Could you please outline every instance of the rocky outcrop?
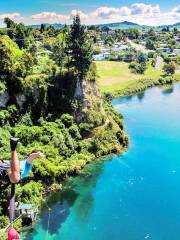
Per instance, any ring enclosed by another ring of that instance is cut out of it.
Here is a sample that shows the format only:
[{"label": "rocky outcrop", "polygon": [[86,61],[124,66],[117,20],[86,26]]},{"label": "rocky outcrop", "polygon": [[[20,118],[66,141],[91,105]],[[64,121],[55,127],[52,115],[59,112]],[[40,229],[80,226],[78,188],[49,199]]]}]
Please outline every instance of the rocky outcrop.
[{"label": "rocky outcrop", "polygon": [[0,95],[0,108],[5,108],[7,103],[9,99],[9,96],[7,92],[6,92]]},{"label": "rocky outcrop", "polygon": [[105,112],[103,106],[102,97],[100,91],[97,86],[95,81],[87,81],[83,80],[81,83],[78,79],[77,81],[74,96],[74,97],[78,103],[78,107],[76,108],[74,112],[74,116],[77,122],[81,122],[85,119],[88,112],[89,111],[95,111],[103,114],[104,116]]}]

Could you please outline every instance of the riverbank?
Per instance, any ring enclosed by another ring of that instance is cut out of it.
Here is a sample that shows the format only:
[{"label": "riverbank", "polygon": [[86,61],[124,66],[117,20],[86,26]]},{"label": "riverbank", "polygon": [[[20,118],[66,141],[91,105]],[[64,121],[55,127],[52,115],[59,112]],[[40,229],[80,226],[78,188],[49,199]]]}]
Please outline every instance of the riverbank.
[{"label": "riverbank", "polygon": [[163,72],[160,70],[155,69],[154,67],[149,64],[147,69],[143,75],[139,74],[132,73],[128,67],[128,63],[122,62],[101,61],[103,62],[96,62],[99,79],[98,78],[98,83],[100,88],[102,92],[106,94],[110,94],[113,98],[122,97],[132,95],[143,91],[151,87],[164,85],[168,84],[172,84],[174,82],[180,81],[180,73],[176,73],[173,77],[162,77]]}]

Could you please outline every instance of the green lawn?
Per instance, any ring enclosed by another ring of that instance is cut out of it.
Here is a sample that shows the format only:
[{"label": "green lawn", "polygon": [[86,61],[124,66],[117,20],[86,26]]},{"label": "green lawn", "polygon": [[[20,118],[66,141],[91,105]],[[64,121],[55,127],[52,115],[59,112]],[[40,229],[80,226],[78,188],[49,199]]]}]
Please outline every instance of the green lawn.
[{"label": "green lawn", "polygon": [[115,91],[124,89],[128,87],[133,84],[133,85],[137,83],[141,80],[144,79],[150,79],[154,80],[159,79],[159,78],[162,73],[162,72],[155,69],[149,64],[148,68],[143,75],[139,74],[135,74],[130,71],[128,67],[129,64],[124,62],[103,61],[96,62],[96,63],[98,75],[98,82],[100,89],[104,92],[108,92],[112,93]]}]

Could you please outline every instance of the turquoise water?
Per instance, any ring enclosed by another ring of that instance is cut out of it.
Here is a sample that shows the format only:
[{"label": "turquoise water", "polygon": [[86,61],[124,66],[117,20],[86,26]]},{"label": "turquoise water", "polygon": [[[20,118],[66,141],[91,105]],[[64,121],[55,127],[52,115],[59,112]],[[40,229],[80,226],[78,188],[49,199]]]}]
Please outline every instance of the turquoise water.
[{"label": "turquoise water", "polygon": [[130,145],[128,151],[121,156],[114,156],[108,161],[100,161],[86,167],[81,176],[69,180],[66,184],[67,189],[62,192],[54,194],[48,199],[48,205],[52,208],[49,223],[49,231],[47,231],[48,221],[48,212],[47,208],[42,209],[40,219],[35,228],[25,239],[28,240],[100,240],[134,240],[148,239],[159,240],[176,240],[180,239],[180,85],[176,85],[173,89],[162,90],[157,88],[151,89],[137,96],[120,99],[114,99],[113,104],[116,109],[124,115],[125,120],[126,130],[130,137]]}]

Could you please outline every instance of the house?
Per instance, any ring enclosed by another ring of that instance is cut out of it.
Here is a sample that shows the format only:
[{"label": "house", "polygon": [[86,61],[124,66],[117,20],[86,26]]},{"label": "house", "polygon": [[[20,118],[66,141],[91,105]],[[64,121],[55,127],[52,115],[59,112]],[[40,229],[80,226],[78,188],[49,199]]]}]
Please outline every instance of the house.
[{"label": "house", "polygon": [[114,47],[110,49],[112,50],[110,51],[114,52],[118,52],[122,49],[119,47]]},{"label": "house", "polygon": [[106,32],[102,32],[101,34],[101,38],[104,39],[108,36],[108,33]]},{"label": "house", "polygon": [[110,57],[110,52],[104,52],[103,55],[104,59],[108,60]]},{"label": "house", "polygon": [[146,41],[141,41],[138,43],[145,46],[146,45]]},{"label": "house", "polygon": [[21,216],[22,220],[28,224],[28,225],[33,223],[36,220],[38,212],[38,207],[31,204],[27,204],[20,202],[16,202],[15,205],[15,217],[17,218]]},{"label": "house", "polygon": [[97,54],[93,55],[93,60],[96,61],[100,61],[104,60],[104,58],[103,54]]},{"label": "house", "polygon": [[108,48],[101,48],[101,52],[103,53],[108,52],[110,52],[110,49]]},{"label": "house", "polygon": [[171,49],[167,47],[161,47],[156,49],[159,51],[166,52],[167,53],[171,53]]},{"label": "house", "polygon": [[173,52],[174,53],[178,55],[180,55],[180,49],[174,49]]},{"label": "house", "polygon": [[162,43],[162,41],[159,45],[159,47],[163,48],[168,46],[167,45],[166,43]]},{"label": "house", "polygon": [[176,56],[176,53],[172,53],[168,55],[170,58],[176,58],[177,54]]},{"label": "house", "polygon": [[180,42],[180,36],[176,35],[173,36],[173,37],[176,41]]},{"label": "house", "polygon": [[125,50],[126,51],[130,50],[130,47],[127,45],[122,45],[118,48],[120,48],[120,50]]},{"label": "house", "polygon": [[114,35],[115,33],[115,31],[113,30],[111,30],[109,31],[108,32],[109,35]]},{"label": "house", "polygon": [[97,43],[101,46],[105,45],[104,44],[104,41],[98,40]]}]

